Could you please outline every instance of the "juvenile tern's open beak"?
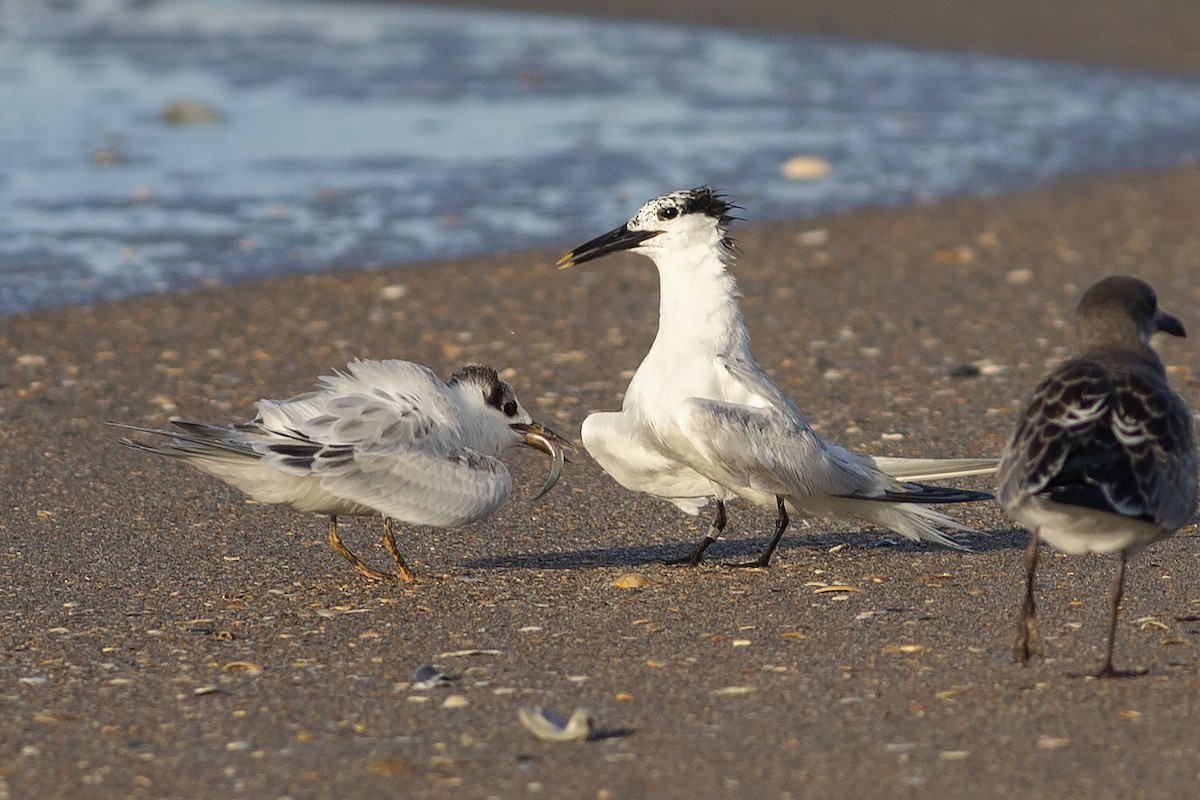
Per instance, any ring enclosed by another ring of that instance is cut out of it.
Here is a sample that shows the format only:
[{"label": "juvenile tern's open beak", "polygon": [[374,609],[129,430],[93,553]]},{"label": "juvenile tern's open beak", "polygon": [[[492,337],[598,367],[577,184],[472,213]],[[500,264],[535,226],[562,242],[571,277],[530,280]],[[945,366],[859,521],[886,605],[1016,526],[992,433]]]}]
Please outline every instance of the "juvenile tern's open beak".
[{"label": "juvenile tern's open beak", "polygon": [[626,224],[589,241],[567,253],[558,260],[557,265],[559,269],[565,269],[611,253],[634,248],[643,242],[657,235],[663,231],[631,231]]},{"label": "juvenile tern's open beak", "polygon": [[564,451],[576,452],[578,448],[571,440],[556,433],[540,423],[515,423],[510,425],[510,429],[523,434],[523,444],[546,453],[551,456],[552,461],[549,475],[544,485],[529,502],[534,502],[546,494],[556,483],[560,476],[566,458]]}]

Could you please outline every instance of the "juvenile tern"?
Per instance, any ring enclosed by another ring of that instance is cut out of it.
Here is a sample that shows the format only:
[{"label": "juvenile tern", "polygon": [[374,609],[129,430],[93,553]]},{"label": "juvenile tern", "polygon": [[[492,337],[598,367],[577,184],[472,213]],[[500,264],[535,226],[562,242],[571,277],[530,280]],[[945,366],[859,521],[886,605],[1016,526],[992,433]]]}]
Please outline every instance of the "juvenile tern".
[{"label": "juvenile tern", "polygon": [[845,450],[818,435],[792,400],[760,369],[751,352],[733,275],[734,246],[727,234],[734,206],[707,187],[669,193],[646,203],[627,223],[572,250],[557,262],[562,269],[626,249],[650,257],[660,276],[660,325],[653,345],[629,383],[620,412],[590,413],[582,426],[582,442],[599,464],[623,487],[664,498],[693,516],[711,499],[716,499],[716,515],[707,533],[688,555],[671,563],[699,564],[708,546],[722,534],[727,521],[727,501],[737,497],[778,511],[773,539],[752,566],[767,566],[793,514],[804,517],[857,518],[888,528],[908,538],[962,548],[934,526],[971,530],[923,504],[977,501],[991,497],[984,493],[922,485],[915,482],[995,472],[996,459],[915,459],[874,457]]},{"label": "juvenile tern", "polygon": [[[171,432],[109,422],[109,424],[163,438],[150,443],[124,438],[119,443],[130,448],[179,459],[230,484],[260,503],[281,504],[330,516],[328,543],[362,575],[370,580],[414,579],[395,542],[393,521],[440,527],[460,526],[482,519],[497,511],[511,494],[511,476],[496,456],[510,446],[526,444],[552,456],[550,475],[535,500],[551,489],[561,473],[565,449],[575,449],[571,443],[530,418],[511,387],[490,366],[470,365],[457,369],[445,384],[428,368],[411,362],[355,360],[343,371],[321,377],[318,388],[283,401],[260,399],[252,422],[218,426],[173,419]],[[338,515],[383,516],[384,541],[396,564],[395,576],[371,568],[345,546],[338,533]]]},{"label": "juvenile tern", "polygon": [[1039,543],[1043,539],[1066,553],[1118,553],[1119,561],[1109,598],[1109,625],[1104,662],[1096,677],[1119,676],[1113,665],[1114,640],[1128,558],[1187,523],[1197,509],[1197,460],[1190,413],[1181,399],[1170,389],[1163,365],[1149,343],[1155,331],[1185,337],[1181,321],[1159,310],[1154,290],[1142,280],[1127,276],[1107,276],[1083,294],[1076,311],[1076,356],[1055,369],[1033,391],[1003,452],[998,477],[998,500],[1007,513],[1032,532],[1024,557],[1026,583],[1013,654],[1021,663],[1042,652],[1033,593]]}]

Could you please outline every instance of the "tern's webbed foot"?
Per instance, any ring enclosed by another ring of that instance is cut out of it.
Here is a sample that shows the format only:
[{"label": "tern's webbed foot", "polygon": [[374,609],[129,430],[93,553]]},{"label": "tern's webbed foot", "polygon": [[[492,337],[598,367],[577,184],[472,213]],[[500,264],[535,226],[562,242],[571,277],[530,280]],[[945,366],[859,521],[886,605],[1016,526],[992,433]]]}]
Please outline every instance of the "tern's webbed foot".
[{"label": "tern's webbed foot", "polygon": [[399,550],[394,535],[394,524],[391,518],[385,516],[384,533],[384,542],[386,547],[391,555],[396,566],[396,578],[405,583],[413,582],[416,578],[415,574],[407,564]]},{"label": "tern's webbed foot", "polygon": [[333,549],[345,558],[358,573],[368,580],[379,582],[395,580],[399,576],[378,571],[368,565],[345,546],[338,533],[336,517],[331,515],[331,522],[327,537],[328,542]]},{"label": "tern's webbed foot", "polygon": [[747,562],[740,562],[729,564],[730,568],[743,568],[747,569],[752,568],[770,568],[770,557],[765,558],[761,557],[760,558]]},{"label": "tern's webbed foot", "polygon": [[1111,663],[1107,664],[1098,671],[1090,676],[1102,680],[1143,676],[1147,674],[1149,670],[1143,669],[1118,670],[1113,667]]},{"label": "tern's webbed foot", "polygon": [[663,563],[667,565],[678,565],[697,566],[702,562],[704,554],[707,549],[716,539],[706,536],[697,545],[688,555],[679,558],[671,559],[666,559]]}]

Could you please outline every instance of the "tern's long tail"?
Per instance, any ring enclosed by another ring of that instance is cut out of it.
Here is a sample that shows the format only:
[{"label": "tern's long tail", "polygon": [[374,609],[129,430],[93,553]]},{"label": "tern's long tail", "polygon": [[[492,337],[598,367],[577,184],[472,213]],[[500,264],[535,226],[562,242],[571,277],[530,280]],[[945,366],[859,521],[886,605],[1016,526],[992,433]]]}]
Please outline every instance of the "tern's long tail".
[{"label": "tern's long tail", "polygon": [[[796,510],[804,514],[842,519],[853,518],[863,520],[893,531],[907,538],[918,541],[926,541],[961,550],[971,549],[957,542],[938,527],[972,533],[977,531],[930,507],[916,503],[887,502],[881,499],[864,499],[849,497],[806,497]],[[980,498],[988,496],[979,492]]]},{"label": "tern's long tail", "polygon": [[893,478],[903,481],[920,481],[937,480],[978,475],[993,474],[997,471],[999,459],[987,458],[934,459],[872,456],[872,460],[876,468]]}]

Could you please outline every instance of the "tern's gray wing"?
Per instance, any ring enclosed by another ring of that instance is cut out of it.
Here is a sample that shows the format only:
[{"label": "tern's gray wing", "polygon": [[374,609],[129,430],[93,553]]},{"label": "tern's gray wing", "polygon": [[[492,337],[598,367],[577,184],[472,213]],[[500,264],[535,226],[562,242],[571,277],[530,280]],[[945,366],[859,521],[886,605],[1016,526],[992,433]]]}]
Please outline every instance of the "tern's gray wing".
[{"label": "tern's gray wing", "polygon": [[762,370],[747,353],[744,357],[720,356],[715,360],[723,370],[723,395],[725,399],[753,407],[758,407],[774,409],[789,420],[789,424],[803,428],[809,428],[809,423],[799,408]]},{"label": "tern's gray wing", "polygon": [[357,448],[346,446],[329,446],[323,451],[324,463],[313,473],[321,476],[321,485],[331,492],[379,510],[384,515],[416,524],[443,526],[466,524],[488,516],[503,504],[511,492],[511,478],[505,466],[497,459],[466,447],[431,441],[403,447]]},{"label": "tern's gray wing", "polygon": [[1196,507],[1196,455],[1192,441],[1191,419],[1184,404],[1170,391],[1164,379],[1152,367],[1112,370],[1092,359],[1073,359],[1051,374],[1036,388],[1005,449],[1000,465],[998,498],[1006,509],[1016,508],[1031,495],[1148,521],[1172,531],[1186,522]]},{"label": "tern's gray wing", "polygon": [[423,368],[398,374],[379,371],[390,362],[355,362],[347,374],[324,379],[328,389],[280,402],[261,400],[259,424],[291,439],[263,445],[264,459],[280,469],[319,477],[325,491],[374,508],[384,515],[409,523],[445,526],[469,523],[493,512],[509,497],[512,479],[500,460],[470,448],[464,440],[459,410],[439,380]]},{"label": "tern's gray wing", "polygon": [[696,467],[709,478],[725,485],[745,487],[777,495],[877,495],[887,488],[885,477],[862,464],[840,449],[831,446],[816,433],[801,416],[766,408],[760,408],[700,398],[690,398],[682,404],[676,418],[680,428],[706,463]]}]

